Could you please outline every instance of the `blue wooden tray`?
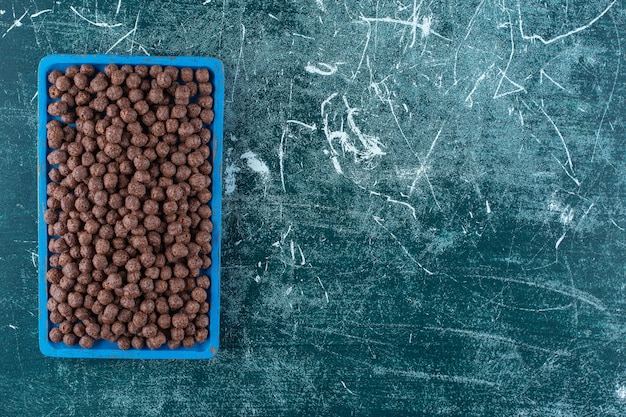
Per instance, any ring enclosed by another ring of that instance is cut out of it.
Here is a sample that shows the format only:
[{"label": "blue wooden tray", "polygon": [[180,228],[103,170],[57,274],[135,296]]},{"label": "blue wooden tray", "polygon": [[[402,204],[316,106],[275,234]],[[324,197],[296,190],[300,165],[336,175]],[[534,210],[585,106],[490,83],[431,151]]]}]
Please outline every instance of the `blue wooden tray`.
[{"label": "blue wooden tray", "polygon": [[[222,62],[213,58],[189,57],[116,56],[111,55],[48,55],[40,61],[38,73],[38,198],[39,308],[39,343],[41,352],[46,356],[59,357],[86,358],[143,359],[204,359],[213,357],[217,352],[219,345],[219,322],[220,302],[219,298],[221,242],[222,156],[224,97],[224,71]],[[46,209],[48,172],[51,168],[46,159],[48,151],[46,135],[46,123],[53,118],[47,114],[47,107],[49,103],[47,74],[53,70],[63,70],[72,65],[90,64],[102,71],[106,65],[110,64],[153,65],[198,68],[205,68],[209,70],[214,89],[213,95],[215,118],[210,127],[212,138],[210,143],[213,168],[211,188],[212,200],[208,203],[212,210],[212,221],[214,226],[212,234],[212,263],[209,269],[202,272],[210,277],[211,285],[209,297],[210,312],[209,338],[202,344],[197,343],[191,348],[182,347],[172,350],[165,345],[157,350],[143,349],[121,350],[114,344],[104,340],[97,340],[92,349],[84,349],[78,345],[68,346],[62,343],[52,343],[48,337],[49,331],[54,324],[49,321],[46,305],[48,298],[48,284],[46,280],[46,273],[48,265],[48,231],[43,216]]]}]

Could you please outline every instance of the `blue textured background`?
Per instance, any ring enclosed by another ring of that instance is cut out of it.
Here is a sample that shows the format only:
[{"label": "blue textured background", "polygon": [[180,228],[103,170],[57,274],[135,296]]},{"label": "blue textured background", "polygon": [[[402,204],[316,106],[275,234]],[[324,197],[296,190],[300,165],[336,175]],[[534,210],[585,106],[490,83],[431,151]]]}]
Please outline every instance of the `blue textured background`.
[{"label": "blue textured background", "polygon": [[[0,103],[0,393],[1,415],[71,416],[94,415],[375,415],[620,416],[626,414],[625,332],[626,262],[624,29],[626,20],[622,1],[452,1],[210,0],[153,2],[124,0],[120,2],[6,0],[0,2]],[[96,53],[215,56],[224,62],[227,75],[224,154],[224,230],[221,349],[215,360],[199,362],[125,362],[42,358],[37,346],[36,149],[36,66],[46,53]]]}]

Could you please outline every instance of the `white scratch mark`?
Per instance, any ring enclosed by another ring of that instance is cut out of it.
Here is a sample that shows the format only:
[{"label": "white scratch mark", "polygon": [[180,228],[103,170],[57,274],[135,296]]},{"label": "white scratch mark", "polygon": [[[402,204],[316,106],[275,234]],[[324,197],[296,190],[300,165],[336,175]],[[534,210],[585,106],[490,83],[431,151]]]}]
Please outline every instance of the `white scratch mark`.
[{"label": "white scratch mark", "polygon": [[571,156],[568,148],[564,138],[559,129],[553,120],[545,111],[542,105],[540,108],[545,117],[546,117],[551,124],[555,130],[562,143],[566,153],[569,167],[572,173],[573,175],[574,173],[573,164]]},{"label": "white scratch mark", "polygon": [[324,292],[327,304],[329,303],[329,297],[327,292],[319,276],[316,276],[317,279],[321,287]]},{"label": "white scratch mark", "polygon": [[111,24],[104,22],[95,22],[87,18],[80,13],[72,6],[70,6],[70,9],[78,16],[85,21],[93,25],[98,27],[111,28],[122,26],[122,23]]},{"label": "white scratch mark", "polygon": [[309,62],[304,68],[307,72],[320,75],[327,76],[331,75],[337,72],[337,66],[319,62],[317,66],[313,65]]},{"label": "white scratch mark", "polygon": [[[526,349],[551,354],[556,353],[548,349],[518,341],[510,338],[489,333],[471,330],[451,328],[439,327],[426,326],[425,330],[432,330],[443,333],[450,333],[457,334],[484,341],[491,341],[508,344],[525,348]],[[565,352],[558,352],[562,354]],[[570,356],[568,354],[564,356]]]},{"label": "white scratch mark", "polygon": [[401,248],[408,258],[427,274],[431,276],[435,274],[426,268],[413,257],[407,249],[393,233],[387,228],[383,224],[384,219],[376,216],[372,216],[375,222],[390,234],[390,235],[396,242]]},{"label": "white scratch mark", "polygon": [[366,39],[363,51],[358,65],[356,70],[350,79],[354,80],[358,74],[362,65],[364,59],[365,59],[367,48],[368,48],[371,36],[371,25],[368,21],[368,30],[366,35]]},{"label": "white scratch mark", "polygon": [[234,102],[235,87],[238,77],[239,69],[243,54],[243,50],[244,42],[246,34],[246,29],[244,24],[242,22],[241,26],[242,30],[242,34],[240,44],[240,49],[238,58],[236,64],[235,75],[234,75],[232,91],[231,96],[231,102]]},{"label": "white scratch mark", "polygon": [[426,165],[431,154],[439,138],[445,124],[445,121],[440,128],[433,141],[432,141],[428,151],[418,170],[415,178],[410,188],[409,195],[412,195],[419,180],[424,173],[426,169]]},{"label": "white scratch mark", "polygon": [[293,240],[291,240],[290,243],[290,247],[291,257],[294,262],[295,262],[295,245]]},{"label": "white scratch mark", "polygon": [[622,401],[626,400],[626,386],[622,385],[618,385],[618,386],[615,393],[618,399],[622,400]]},{"label": "white scratch mark", "polygon": [[370,23],[374,22],[398,24],[411,27],[412,41],[409,46],[410,48],[414,47],[416,40],[417,29],[420,29],[422,38],[428,37],[431,34],[449,42],[452,40],[443,36],[432,29],[432,23],[433,21],[431,16],[424,16],[419,20],[420,16],[414,10],[412,20],[400,20],[389,17],[377,18],[372,18],[361,16],[361,20]]},{"label": "white scratch mark", "polygon": [[546,78],[559,88],[564,91],[567,92],[567,89],[562,86],[561,84],[556,81],[546,73],[544,69],[542,68],[540,71],[540,84],[543,84],[543,80],[544,76]]},{"label": "white scratch mark", "polygon": [[315,38],[301,34],[297,33],[292,33],[293,36],[301,37],[302,38],[311,40],[315,40]]},{"label": "white scratch mark", "polygon": [[331,163],[332,162],[334,168],[338,174],[343,174],[343,172],[337,156],[333,156],[331,159]]},{"label": "white scratch mark", "polygon": [[10,31],[16,27],[20,27],[24,24],[22,24],[22,19],[28,14],[28,10],[26,10],[22,16],[14,21],[13,23],[6,31],[2,36],[3,39]]},{"label": "white scratch mark", "polygon": [[306,124],[300,121],[291,119],[289,120],[287,120],[286,123],[290,123],[298,125],[308,129],[312,131],[316,131],[317,129],[317,128],[314,122],[312,125]]},{"label": "white scratch mark", "polygon": [[474,93],[478,87],[486,77],[489,70],[493,68],[495,64],[491,64],[489,68],[478,77],[472,89],[464,101],[465,103],[469,102],[468,106],[471,108],[473,107],[473,101],[472,97]]},{"label": "white scratch mark", "polygon": [[344,102],[347,111],[347,119],[349,127],[359,140],[364,148],[364,155],[367,159],[372,158],[375,156],[382,156],[386,153],[380,148],[383,146],[378,137],[364,134],[356,124],[353,116],[358,115],[359,109],[350,107],[350,106],[345,95],[342,97]]},{"label": "white scratch mark", "polygon": [[453,70],[453,85],[456,85],[458,83],[457,74],[457,68],[458,56],[461,48],[463,44],[468,38],[472,30],[474,23],[482,8],[486,0],[481,0],[467,26],[465,35],[463,39],[459,44],[455,52]]},{"label": "white scratch mark", "polygon": [[42,10],[31,15],[30,14],[30,18],[34,18],[46,13],[54,11],[51,9],[44,9],[46,10]]},{"label": "white scratch mark", "polygon": [[279,21],[279,18],[278,18],[274,15],[270,13],[268,13],[268,15],[269,17],[278,21]]},{"label": "white scratch mark", "polygon": [[213,0],[206,0],[201,4],[204,5],[205,5],[211,2]]},{"label": "white scratch mark", "polygon": [[284,294],[287,295],[291,294],[291,291],[292,293],[294,287],[292,286],[290,286],[285,292]]},{"label": "white scratch mark", "polygon": [[380,373],[391,373],[397,376],[401,376],[415,379],[432,380],[436,380],[444,382],[468,385],[482,385],[494,387],[499,385],[497,384],[486,380],[462,376],[450,375],[435,373],[428,373],[420,371],[404,371],[386,368],[376,367],[375,366],[374,371]]},{"label": "white scratch mark", "polygon": [[284,176],[284,141],[287,131],[288,130],[284,129],[280,140],[279,151],[278,149],[279,165],[280,175],[283,192],[287,192],[286,191]]},{"label": "white scratch mark", "polygon": [[[384,147],[377,136],[368,135],[363,133],[354,120],[354,116],[358,114],[358,108],[351,108],[345,96],[342,97],[347,110],[347,114],[346,118],[349,126],[352,132],[357,138],[364,149],[359,149],[351,136],[343,130],[343,117],[340,130],[329,131],[328,120],[329,115],[326,111],[326,107],[338,94],[334,93],[321,103],[321,115],[323,119],[323,130],[331,149],[332,157],[337,157],[339,154],[333,144],[334,140],[338,140],[344,153],[348,152],[353,154],[355,163],[364,161],[367,162],[378,156],[382,156],[386,154],[381,148]],[[341,173],[336,163],[333,162],[338,173]]]},{"label": "white scratch mark", "polygon": [[518,2],[519,29],[522,39],[533,41],[538,40],[544,44],[548,45],[557,41],[565,38],[585,30],[589,28],[599,20],[613,7],[617,0],[613,0],[598,16],[593,19],[588,23],[584,25],[574,29],[564,34],[562,34],[550,39],[545,39],[544,37],[535,34],[531,35],[525,35],[523,29],[523,22],[521,14],[521,7],[519,1]]},{"label": "white scratch mark", "polygon": [[626,231],[626,229],[625,229],[621,227],[611,218],[610,220],[612,224],[620,230],[622,231]]},{"label": "white scratch mark", "polygon": [[555,249],[558,249],[560,245],[566,236],[567,232],[566,230],[557,241],[555,245]]},{"label": "white scratch mark", "polygon": [[353,395],[357,395],[355,393],[348,388],[347,387],[343,380],[340,381],[344,389],[346,389],[347,392]]},{"label": "white scratch mark", "polygon": [[286,230],[285,234],[281,235],[281,239],[280,241],[282,244],[285,240],[287,236],[288,236],[292,229],[292,225],[291,223],[288,227],[287,232]]},{"label": "white scratch mark", "polygon": [[487,199],[485,202],[486,206],[486,210],[487,214],[491,214],[492,212],[489,201]]},{"label": "white scratch mark", "polygon": [[225,189],[225,194],[229,195],[233,193],[236,189],[236,173],[240,172],[240,168],[233,164],[228,165],[225,169],[224,181]]},{"label": "white scratch mark", "polygon": [[121,6],[122,0],[118,0],[118,1],[115,14],[117,16],[119,13]]},{"label": "white scratch mark", "polygon": [[[621,68],[621,64],[622,50],[621,45],[620,34],[614,19],[613,18],[613,22],[615,29],[616,33],[617,47],[618,52],[617,55],[617,60],[616,69],[611,90],[606,103],[604,111],[597,130],[596,131],[596,137],[592,154],[591,161],[592,163],[594,161],[595,155],[603,125],[605,118],[611,104],[617,83]],[[609,125],[613,128],[611,123],[609,120]]]},{"label": "white scratch mark", "polygon": [[6,10],[4,10],[0,9],[0,16],[4,15],[6,12]]},{"label": "white scratch mark", "polygon": [[121,42],[136,31],[136,27],[132,29],[123,36],[116,41],[105,53],[106,54],[107,54],[112,50]]},{"label": "white scratch mark", "polygon": [[10,329],[17,330],[18,328],[18,326],[11,324],[9,324],[8,327],[12,328]]},{"label": "white scratch mark", "polygon": [[411,205],[405,202],[399,201],[394,199],[390,196],[374,191],[369,191],[371,195],[385,197],[388,202],[401,205],[408,207],[411,211],[412,217],[416,220],[417,220],[416,216],[416,212],[415,208]]},{"label": "white scratch mark", "polygon": [[306,260],[300,245],[298,243],[297,246],[300,254],[301,260],[300,265],[303,266],[306,264]]},{"label": "white scratch mark", "polygon": [[255,153],[249,151],[241,155],[241,159],[245,159],[248,167],[253,171],[261,175],[264,180],[268,179],[270,173],[269,169],[266,164],[257,157]]},{"label": "white scratch mark", "polygon": [[34,103],[32,102],[36,99],[38,95],[38,90],[37,93],[36,91],[30,101],[30,103]]},{"label": "white scratch mark", "polygon": [[316,3],[322,12],[325,12],[326,10],[324,5],[323,0],[316,0]]},{"label": "white scratch mark", "polygon": [[507,283],[513,283],[541,289],[559,294],[582,301],[582,302],[592,306],[601,311],[607,311],[601,300],[590,294],[584,292],[575,288],[566,286],[562,284],[550,282],[544,283],[539,283],[512,278],[486,275],[475,276],[480,279],[486,279],[495,280]]},{"label": "white scratch mark", "polygon": [[258,275],[256,275],[253,279],[256,283],[260,283],[261,281],[261,277]]},{"label": "white scratch mark", "polygon": [[[493,98],[494,100],[517,92],[522,91],[526,92],[525,88],[510,79],[507,74],[509,68],[515,53],[515,46],[513,34],[513,25],[511,19],[510,12],[506,11],[509,18],[508,27],[509,25],[510,39],[511,49],[508,60],[506,66],[504,70],[500,70],[502,75],[500,79]],[[511,84],[516,87],[514,90],[510,90],[500,94],[500,90],[505,79]]]},{"label": "white scratch mark", "polygon": [[564,171],[565,171],[566,175],[576,183],[576,185],[580,187],[581,184],[579,180],[571,175],[563,163],[557,158],[553,156],[554,158]]}]

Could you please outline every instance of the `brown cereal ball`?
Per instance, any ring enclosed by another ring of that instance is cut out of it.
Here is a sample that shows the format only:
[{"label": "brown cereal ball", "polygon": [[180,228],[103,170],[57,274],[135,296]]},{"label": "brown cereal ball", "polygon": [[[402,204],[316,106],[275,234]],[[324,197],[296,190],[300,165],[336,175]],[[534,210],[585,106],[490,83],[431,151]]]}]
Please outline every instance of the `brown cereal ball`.
[{"label": "brown cereal ball", "polygon": [[61,342],[63,338],[63,334],[59,329],[58,327],[54,327],[50,330],[48,335],[51,342],[56,343]]},{"label": "brown cereal ball", "polygon": [[[107,98],[112,101],[117,101],[121,99],[124,93],[123,88],[118,85],[114,85],[107,88],[106,93]],[[125,107],[127,107],[126,104],[130,104],[124,100],[121,104],[120,102],[117,103],[120,108]]]},{"label": "brown cereal ball", "polygon": [[151,215],[146,216],[144,220],[144,227],[148,230],[156,230],[160,227],[161,223],[161,221],[159,217],[151,214]]},{"label": "brown cereal ball", "polygon": [[92,262],[95,269],[100,270],[104,270],[108,265],[108,261],[105,255],[101,254],[95,254],[93,258]]},{"label": "brown cereal ball", "polygon": [[169,199],[175,201],[181,200],[184,196],[184,192],[181,186],[177,184],[173,184],[173,185],[168,186],[166,190],[166,194]]},{"label": "brown cereal ball", "polygon": [[73,308],[77,308],[82,306],[83,304],[84,299],[83,295],[77,292],[72,292],[68,294],[68,305]]},{"label": "brown cereal ball", "polygon": [[199,104],[193,103],[192,103],[187,106],[187,116],[191,119],[197,118],[200,114],[202,108]]},{"label": "brown cereal ball", "polygon": [[182,344],[185,348],[190,348],[194,346],[195,344],[195,340],[193,336],[187,336],[183,339]]},{"label": "brown cereal ball", "polygon": [[131,348],[131,342],[129,338],[125,336],[121,336],[117,341],[118,348],[122,350],[127,350]]},{"label": "brown cereal ball", "polygon": [[170,335],[173,341],[182,341],[185,336],[185,333],[183,328],[175,328],[177,327],[170,329]]},{"label": "brown cereal ball", "polygon": [[184,303],[184,302],[180,296],[176,294],[173,294],[168,297],[168,304],[171,310],[177,310],[183,307]]},{"label": "brown cereal ball", "polygon": [[91,322],[86,324],[85,331],[87,335],[97,340],[100,336],[100,327],[99,323]]},{"label": "brown cereal ball", "polygon": [[183,82],[188,83],[193,81],[194,75],[194,71],[190,68],[183,68],[181,69],[180,70],[180,77]]},{"label": "brown cereal ball", "polygon": [[111,325],[111,329],[112,333],[118,336],[119,336],[123,335],[126,331],[126,325],[119,321],[117,321]]},{"label": "brown cereal ball", "polygon": [[171,85],[172,81],[172,78],[170,74],[166,72],[159,72],[156,76],[157,85],[162,88],[167,88]]},{"label": "brown cereal ball", "polygon": [[198,314],[195,319],[194,322],[196,328],[207,328],[209,325],[209,318],[207,314]]},{"label": "brown cereal ball", "polygon": [[207,297],[207,293],[205,289],[201,288],[195,288],[192,292],[192,298],[196,301],[201,303],[202,302],[206,301]]},{"label": "brown cereal ball", "polygon": [[141,335],[144,337],[149,338],[156,336],[158,332],[158,328],[155,324],[151,323],[142,327],[141,331]]},{"label": "brown cereal ball", "polygon": [[[213,98],[209,95],[203,95],[199,97],[198,98],[197,104],[204,109],[211,109],[213,106]],[[198,115],[200,114],[199,112]]]},{"label": "brown cereal ball", "polygon": [[198,313],[200,309],[200,303],[194,300],[188,300],[185,304],[184,308],[184,312],[189,315],[194,315]]},{"label": "brown cereal ball", "polygon": [[213,91],[213,87],[212,83],[208,82],[204,83],[200,82],[198,84],[198,93],[206,95],[211,94]]},{"label": "brown cereal ball", "polygon": [[203,109],[200,114],[200,118],[203,123],[209,125],[213,122],[214,118],[215,115],[213,110],[209,109]]},{"label": "brown cereal ball", "polygon": [[116,273],[109,275],[102,284],[104,289],[109,290],[113,290],[117,288],[121,288],[123,284],[123,279],[121,275]]},{"label": "brown cereal ball", "polygon": [[194,133],[194,128],[192,124],[188,122],[182,122],[179,127],[178,130],[178,134],[181,136],[188,136]]},{"label": "brown cereal ball", "polygon": [[179,329],[184,329],[189,324],[189,320],[187,314],[183,313],[177,313],[172,317],[171,322],[173,327]]},{"label": "brown cereal ball", "polygon": [[[113,302],[115,298],[112,292],[106,289],[103,289],[98,292],[97,299],[97,301],[104,306],[108,306],[109,305]],[[112,314],[110,311],[108,315]],[[117,315],[117,313],[114,314]]]},{"label": "brown cereal ball", "polygon": [[57,101],[59,102],[54,102],[48,105],[48,110],[47,108],[48,113],[52,116],[61,116],[67,113],[68,109],[68,105],[66,102],[62,101]]},{"label": "brown cereal ball", "polygon": [[208,329],[204,328],[197,330],[195,337],[196,342],[200,343],[204,343],[208,338]]},{"label": "brown cereal ball", "polygon": [[174,350],[179,348],[182,344],[182,343],[183,342],[170,339],[167,341],[167,345],[169,349]]},{"label": "brown cereal ball", "polygon": [[164,97],[164,92],[162,88],[153,88],[149,90],[147,96],[146,101],[149,103],[158,105],[159,104],[163,101]]},{"label": "brown cereal ball", "polygon": [[94,339],[92,336],[88,335],[82,335],[84,336],[80,337],[79,342],[78,342],[81,347],[86,349],[90,349],[93,347],[94,343]]},{"label": "brown cereal ball", "polygon": [[151,349],[157,349],[162,346],[166,343],[166,339],[165,335],[161,332],[160,333],[159,331],[155,337],[151,337],[146,340],[146,346]]},{"label": "brown cereal ball", "polygon": [[107,79],[103,73],[98,73],[91,81],[89,85],[90,89],[97,93],[106,90],[106,89],[109,85],[109,83]]},{"label": "brown cereal ball", "polygon": [[138,114],[136,110],[130,107],[124,107],[120,112],[120,113],[119,117],[126,123],[131,123],[136,121],[137,120]]},{"label": "brown cereal ball", "polygon": [[183,119],[187,114],[187,107],[183,105],[178,104],[173,106],[170,112],[171,117],[174,119]]},{"label": "brown cereal ball", "polygon": [[210,76],[208,69],[204,68],[200,68],[195,71],[195,80],[199,83],[205,83],[209,82]]},{"label": "brown cereal ball", "polygon": [[64,343],[69,346],[72,346],[76,344],[78,340],[77,336],[72,333],[68,333],[70,334],[65,334],[63,337],[63,343]]},{"label": "brown cereal ball", "polygon": [[129,74],[128,74],[125,80],[126,86],[130,89],[135,89],[139,88],[140,85],[142,80],[140,75],[136,73],[131,73]]},{"label": "brown cereal ball", "polygon": [[64,317],[57,311],[52,311],[49,316],[49,320],[54,324],[58,324],[64,321]]},{"label": "brown cereal ball", "polygon": [[140,310],[147,314],[148,314],[152,313],[155,309],[155,303],[152,299],[147,299],[140,303]]},{"label": "brown cereal ball", "polygon": [[54,83],[56,88],[60,91],[64,92],[69,90],[72,85],[72,80],[68,77],[63,75],[56,78],[55,83]]},{"label": "brown cereal ball", "polygon": [[145,339],[139,336],[134,336],[131,340],[131,346],[136,349],[139,350],[143,349],[143,348],[145,345]]},{"label": "brown cereal ball", "polygon": [[63,72],[62,72],[59,70],[53,70],[48,74],[47,79],[49,83],[54,84],[59,77],[63,76]]},{"label": "brown cereal ball", "polygon": [[181,243],[175,243],[172,247],[172,253],[175,257],[180,258],[185,257],[189,254],[187,246]]},{"label": "brown cereal ball", "polygon": [[111,73],[110,78],[112,84],[116,86],[120,86],[124,83],[126,79],[128,74],[124,71],[120,70],[116,70]]}]

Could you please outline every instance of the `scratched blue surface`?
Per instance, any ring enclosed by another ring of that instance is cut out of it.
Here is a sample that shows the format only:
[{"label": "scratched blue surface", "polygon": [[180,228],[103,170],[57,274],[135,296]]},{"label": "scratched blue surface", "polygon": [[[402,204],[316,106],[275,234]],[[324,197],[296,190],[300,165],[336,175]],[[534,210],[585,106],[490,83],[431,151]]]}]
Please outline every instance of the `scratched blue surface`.
[{"label": "scratched blue surface", "polygon": [[[623,1],[393,1],[190,1],[150,2],[40,1],[2,1],[0,20],[0,171],[4,188],[0,204],[0,329],[0,414],[7,415],[346,415],[581,416],[626,414],[625,324],[626,270],[625,144],[624,9]],[[214,56],[223,61],[227,75],[224,150],[224,211],[221,348],[213,361],[152,363],[50,359],[39,355],[37,344],[36,173],[36,64],[47,53],[100,53]]]}]

